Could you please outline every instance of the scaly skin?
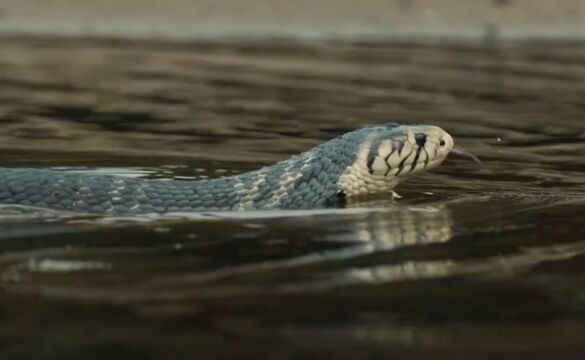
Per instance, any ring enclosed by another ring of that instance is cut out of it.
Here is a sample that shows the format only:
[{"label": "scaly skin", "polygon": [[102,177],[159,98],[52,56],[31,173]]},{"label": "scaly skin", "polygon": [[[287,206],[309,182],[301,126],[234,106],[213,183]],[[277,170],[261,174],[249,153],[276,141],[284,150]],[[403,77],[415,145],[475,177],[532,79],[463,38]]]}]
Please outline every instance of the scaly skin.
[{"label": "scaly skin", "polygon": [[[105,175],[92,175],[42,169],[0,168],[0,204],[14,204],[88,213],[101,213],[124,214],[213,211],[285,209],[302,209],[322,207],[335,202],[336,198],[347,196],[351,197],[390,191],[399,181],[412,174],[438,166],[452,148],[454,142],[447,133],[436,127],[388,124],[383,126],[368,127],[347,133],[291,158],[274,165],[240,175],[207,180],[190,181],[170,180],[148,180]],[[417,165],[412,166],[412,161],[417,161]]]}]

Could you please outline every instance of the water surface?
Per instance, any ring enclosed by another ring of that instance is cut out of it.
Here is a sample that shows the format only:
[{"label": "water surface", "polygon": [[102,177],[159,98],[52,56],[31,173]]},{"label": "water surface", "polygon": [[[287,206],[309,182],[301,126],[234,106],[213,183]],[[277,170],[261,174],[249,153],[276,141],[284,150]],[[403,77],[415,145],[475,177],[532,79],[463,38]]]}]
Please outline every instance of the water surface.
[{"label": "water surface", "polygon": [[449,158],[437,171],[414,178],[396,189],[404,198],[395,203],[382,199],[329,210],[199,214],[113,218],[6,207],[0,209],[0,346],[4,358],[74,359],[221,358],[337,359],[410,358],[578,358],[584,352],[585,308],[585,119],[585,47],[580,44],[513,44],[500,46],[319,43],[315,44],[247,43],[173,44],[167,43],[4,39],[0,44],[0,165],[29,166],[150,178],[197,179],[235,174],[268,165],[357,127],[384,122],[424,123],[441,126],[453,135],[456,142],[479,156],[487,166],[480,168],[470,161]]}]

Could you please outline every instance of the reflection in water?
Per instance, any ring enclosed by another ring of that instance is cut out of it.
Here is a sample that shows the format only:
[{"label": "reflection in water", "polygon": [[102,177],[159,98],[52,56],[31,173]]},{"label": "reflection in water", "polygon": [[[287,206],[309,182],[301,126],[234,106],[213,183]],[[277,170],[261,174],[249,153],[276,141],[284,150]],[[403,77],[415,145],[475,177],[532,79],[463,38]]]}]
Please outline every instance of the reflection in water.
[{"label": "reflection in water", "polygon": [[[377,212],[368,215],[366,221],[355,224],[355,232],[348,237],[362,243],[344,251],[352,254],[353,257],[374,253],[386,252],[403,247],[414,246],[423,246],[427,244],[447,242],[452,236],[452,221],[450,211],[445,205],[403,206],[392,207],[389,212]],[[394,265],[374,265],[363,268],[345,270],[339,277],[352,282],[363,282],[396,281],[412,279],[442,276],[448,275],[448,267],[452,264],[448,259],[434,262],[421,261],[423,262],[409,261]],[[329,259],[336,256],[332,255],[323,257]],[[339,236],[343,240],[346,236]]]},{"label": "reflection in water", "polygon": [[[356,219],[345,224],[337,223],[332,234],[322,233],[323,240],[347,243],[342,248],[308,253],[301,256],[273,261],[264,261],[240,267],[230,267],[206,273],[189,275],[183,278],[159,279],[158,285],[163,284],[193,283],[217,281],[223,278],[237,279],[241,276],[255,274],[270,274],[277,270],[300,271],[309,267],[336,267],[334,263],[342,261],[351,267],[351,262],[372,254],[384,254],[403,247],[414,246],[422,246],[432,243],[449,241],[451,231],[451,221],[448,209],[441,205],[435,206],[430,205],[425,207],[397,207],[375,211],[366,211]],[[387,281],[392,279],[378,276],[382,271],[373,264],[364,269],[358,270],[335,270],[332,277],[321,275],[318,281],[313,279],[310,284],[298,284],[286,286],[289,289],[302,290],[304,286],[313,288],[346,285],[356,282]],[[410,278],[416,278],[411,270],[417,264],[404,264],[397,267],[411,274]],[[369,278],[364,277],[364,272],[372,272]],[[436,266],[438,272],[440,272],[440,266]],[[355,276],[358,272],[362,276]]]},{"label": "reflection in water", "polygon": [[429,278],[444,277],[450,274],[449,268],[453,265],[453,261],[448,260],[433,261],[407,262],[396,265],[374,266],[363,269],[354,269],[345,271],[339,276],[346,279],[351,279],[351,282],[356,283],[381,282],[386,281],[400,281]]},{"label": "reflection in water", "polygon": [[[229,278],[231,291],[237,291],[238,282],[247,283],[249,277],[288,277],[298,271],[303,272],[328,267],[318,278],[310,280],[290,278],[287,284],[277,285],[275,291],[302,290],[378,281],[403,280],[447,274],[445,267],[449,262],[438,263],[432,266],[423,262],[408,262],[383,268],[385,254],[391,255],[393,250],[445,242],[450,239],[452,222],[448,208],[442,205],[426,205],[422,206],[393,206],[383,209],[321,210],[310,212],[317,222],[310,226],[315,229],[320,227],[319,217],[323,219],[323,227],[315,234],[319,241],[343,244],[333,249],[304,252],[298,256],[282,258],[270,261],[259,261],[241,266],[231,265],[209,271],[194,269],[185,273],[166,276],[157,276],[135,285],[148,293],[156,288],[168,290],[172,293],[193,286],[205,287]],[[63,256],[70,257],[71,253],[66,249],[60,252],[54,250],[43,257],[43,253],[5,254],[0,259],[0,263],[8,261],[14,264],[4,269],[2,279],[27,279],[26,273],[37,273],[68,272],[74,273],[85,270],[106,270],[116,271],[116,265],[90,260],[77,261],[58,258]],[[180,223],[190,218],[195,229],[210,222],[222,222],[236,219],[247,222],[257,218],[264,222],[281,217],[285,224],[294,223],[295,218],[309,219],[309,215],[304,212],[283,212],[273,212],[198,214],[173,214],[169,216],[137,217],[134,224],[144,226],[171,226],[180,219]],[[351,264],[374,254],[383,257],[366,266],[356,264],[357,269]],[[204,291],[199,290],[197,296],[214,296],[213,293],[225,293],[225,289],[211,288]],[[109,220],[111,227],[127,226],[131,218],[121,218],[122,222],[114,218]],[[69,219],[69,223],[87,223],[92,218]],[[74,253],[76,258],[84,258],[85,249],[77,249]],[[108,297],[108,288],[102,288],[103,294],[95,295]],[[24,262],[17,262],[17,258],[25,258]],[[86,296],[89,289],[82,289]],[[36,258],[26,260],[29,255]],[[160,295],[160,291],[156,291],[154,296]],[[345,217],[347,221],[337,222]],[[88,249],[88,254],[92,254],[92,249]],[[72,294],[78,291],[73,287]]]},{"label": "reflection in water", "polygon": [[[65,220],[71,224],[99,224],[99,228],[110,227],[112,234],[126,227],[149,229],[162,238],[152,248],[112,247],[106,242],[107,247],[46,247],[38,250],[9,252],[0,257],[0,264],[4,264],[1,278],[10,291],[38,292],[49,297],[123,302],[166,301],[183,301],[187,299],[208,299],[267,294],[301,294],[328,291],[332,289],[379,284],[411,282],[471,275],[491,278],[508,277],[531,268],[538,264],[569,259],[584,253],[585,249],[580,242],[564,245],[554,244],[516,249],[508,254],[500,252],[473,260],[453,258],[454,253],[445,250],[454,247],[448,243],[454,235],[453,208],[459,212],[466,209],[468,203],[427,205],[387,204],[385,208],[334,210],[191,214],[173,214],[166,216],[103,219],[73,218]],[[261,235],[271,226],[286,237],[301,223],[307,232],[280,242],[283,250],[270,261],[262,254],[258,259],[253,253],[274,252],[271,235],[255,244],[240,240],[230,239],[225,230],[243,227],[258,230]],[[173,270],[148,273],[129,273],[122,262],[131,253],[134,257],[135,267],[152,266],[150,258],[162,253],[176,254],[158,265]],[[533,223],[528,208],[507,210],[519,218],[524,211],[531,226],[489,225],[471,230],[480,238],[487,234],[530,229]],[[106,282],[98,288],[77,284],[72,286],[62,278],[54,278],[57,272],[73,279],[88,276],[108,279],[113,275],[122,276],[125,292],[120,292],[120,281]],[[233,261],[207,269],[199,265],[199,258],[205,254],[206,260],[222,263],[223,253],[230,247],[237,248],[240,265]],[[165,237],[180,233],[181,226],[189,233],[190,241],[166,244]],[[207,237],[215,238],[219,233],[225,238],[227,248],[213,249],[222,243],[203,241]],[[182,267],[180,272],[175,271],[173,262],[189,260],[194,263]],[[308,244],[294,255],[293,249],[299,241]]]},{"label": "reflection in water", "polygon": [[[452,234],[452,221],[449,209],[446,205],[442,204],[412,205],[390,204],[387,208],[382,211],[373,212],[367,215],[363,221],[352,225],[355,227],[353,233],[338,237],[335,240],[359,241],[371,246],[372,250],[385,250],[402,246],[419,245],[436,242],[445,242],[449,240]],[[373,202],[368,205],[375,205]]]}]

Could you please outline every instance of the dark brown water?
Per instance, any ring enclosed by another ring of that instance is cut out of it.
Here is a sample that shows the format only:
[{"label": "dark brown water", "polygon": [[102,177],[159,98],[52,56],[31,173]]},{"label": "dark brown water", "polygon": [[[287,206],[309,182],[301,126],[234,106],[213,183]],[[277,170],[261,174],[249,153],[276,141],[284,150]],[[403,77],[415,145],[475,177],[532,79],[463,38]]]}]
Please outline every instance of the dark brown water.
[{"label": "dark brown water", "polygon": [[392,121],[440,125],[487,164],[483,169],[466,160],[450,159],[435,172],[415,178],[396,189],[405,197],[394,204],[381,200],[329,211],[177,215],[167,217],[107,218],[27,211],[9,207],[0,208],[0,347],[3,359],[231,359],[438,359],[516,359],[581,358],[585,344],[585,45],[524,44],[480,47],[475,46],[257,43],[181,45],[177,44],[5,39],[0,42],[0,164],[4,166],[37,166],[156,178],[203,178],[243,172],[283,159],[339,134],[364,125]]}]

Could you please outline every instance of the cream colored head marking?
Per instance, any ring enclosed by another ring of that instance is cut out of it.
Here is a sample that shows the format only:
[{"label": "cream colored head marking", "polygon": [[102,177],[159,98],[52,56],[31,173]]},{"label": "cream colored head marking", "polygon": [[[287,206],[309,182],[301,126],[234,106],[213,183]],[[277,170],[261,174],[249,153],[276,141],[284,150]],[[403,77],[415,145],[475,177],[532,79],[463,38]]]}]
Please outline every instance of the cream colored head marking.
[{"label": "cream colored head marking", "polygon": [[354,163],[346,169],[339,181],[340,190],[347,196],[354,196],[389,192],[401,181],[411,175],[435,168],[442,163],[454,146],[454,141],[448,133],[436,126],[399,126],[390,130],[382,127],[374,129],[360,146]]}]

